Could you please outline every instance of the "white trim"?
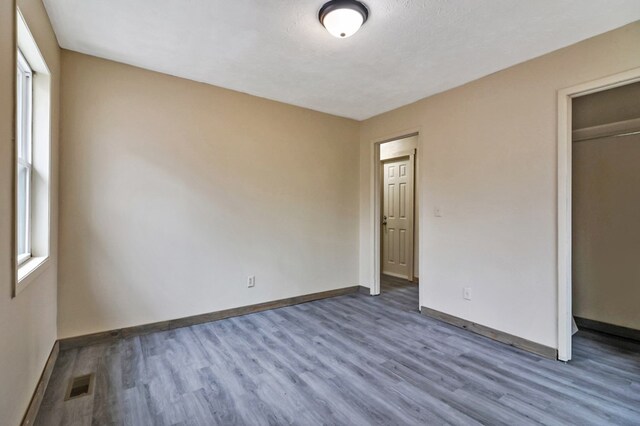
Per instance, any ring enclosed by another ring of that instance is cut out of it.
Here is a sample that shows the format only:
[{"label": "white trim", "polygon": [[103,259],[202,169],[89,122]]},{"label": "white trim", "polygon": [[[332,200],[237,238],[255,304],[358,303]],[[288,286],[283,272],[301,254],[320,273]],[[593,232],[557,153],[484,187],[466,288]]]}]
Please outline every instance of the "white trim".
[{"label": "white trim", "polygon": [[[33,106],[33,69],[18,47],[17,52],[17,63],[18,79],[16,87],[16,103],[17,107],[16,142],[18,155],[16,173],[16,182],[19,182],[21,169],[26,171],[24,194],[24,210],[23,215],[18,215],[18,223],[23,219],[24,223],[23,232],[18,232],[17,241],[24,239],[24,251],[18,253],[18,266],[31,256],[31,230],[32,180]],[[16,208],[16,214],[20,211],[17,203]],[[18,195],[19,199],[20,192],[17,187]]]},{"label": "white trim", "polygon": [[19,48],[35,74],[36,73],[50,74],[50,71],[38,46],[28,26],[24,17],[19,8],[17,8],[17,29],[16,27],[17,38],[16,42],[19,44]]},{"label": "white trim", "polygon": [[25,253],[17,256],[17,261],[19,268],[20,266],[31,258],[31,253]]},{"label": "white trim", "polygon": [[571,189],[572,179],[572,99],[578,97],[618,87],[640,81],[640,67],[628,71],[564,89],[558,91],[558,127],[557,156],[558,182],[557,190],[558,198],[557,202],[558,212],[557,268],[558,278],[558,360],[569,361],[572,356],[572,296],[572,273],[571,269],[572,259],[572,233],[571,204],[572,194]]},{"label": "white trim", "polygon": [[[416,149],[411,149],[409,150],[401,150],[390,152],[388,156],[385,158],[381,158],[380,162],[384,162],[396,160],[405,157],[409,157],[416,154]],[[408,136],[411,137],[413,136]],[[391,142],[393,141],[388,141]]]},{"label": "white trim", "polygon": [[371,173],[371,203],[370,207],[371,215],[371,223],[373,235],[373,260],[372,264],[373,268],[373,281],[370,290],[371,295],[380,295],[381,251],[381,232],[379,224],[381,223],[381,204],[380,190],[381,186],[380,165],[380,144],[384,142],[373,142]]},{"label": "white trim", "polygon": [[50,263],[48,255],[47,257],[33,257],[19,267],[17,275],[17,283],[15,291],[16,295],[20,293],[36,278],[47,269]]}]

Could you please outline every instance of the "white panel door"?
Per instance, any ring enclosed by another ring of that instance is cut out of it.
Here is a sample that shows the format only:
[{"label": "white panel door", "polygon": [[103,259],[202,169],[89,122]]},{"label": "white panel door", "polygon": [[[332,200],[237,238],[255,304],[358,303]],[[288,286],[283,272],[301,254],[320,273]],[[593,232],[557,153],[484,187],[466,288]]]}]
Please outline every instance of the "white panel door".
[{"label": "white panel door", "polygon": [[394,276],[413,280],[413,242],[414,234],[413,225],[414,203],[414,169],[413,165],[414,155],[383,162],[383,192],[382,233],[383,237],[382,258],[382,273]]}]

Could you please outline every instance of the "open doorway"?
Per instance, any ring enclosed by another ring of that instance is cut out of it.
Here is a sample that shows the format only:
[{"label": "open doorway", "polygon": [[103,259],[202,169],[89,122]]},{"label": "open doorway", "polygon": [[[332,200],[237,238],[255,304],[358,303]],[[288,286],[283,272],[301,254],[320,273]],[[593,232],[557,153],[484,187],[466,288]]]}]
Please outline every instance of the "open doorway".
[{"label": "open doorway", "polygon": [[418,198],[417,161],[418,135],[411,136],[385,142],[379,145],[380,155],[379,159],[380,185],[380,210],[381,214],[380,227],[380,292],[401,291],[407,296],[415,295],[414,303],[418,301],[418,282],[419,276],[418,263],[419,239],[417,238],[419,226],[418,215]]},{"label": "open doorway", "polygon": [[572,346],[585,352],[592,351],[594,339],[614,347],[626,339],[640,340],[640,178],[640,81],[573,99],[572,109],[572,313],[577,325],[577,333],[573,335]]},{"label": "open doorway", "polygon": [[[640,68],[558,91],[558,359],[564,361],[572,360],[573,338],[578,323],[584,329],[599,327],[610,335],[616,330],[634,331],[629,327],[631,318],[639,319],[636,307],[640,301],[638,286],[640,272],[637,267],[640,244],[631,228],[636,229],[640,206],[640,177],[634,177],[638,170],[637,164],[640,159],[640,116],[634,117],[639,97],[630,92],[637,90],[640,83]],[[594,319],[596,315],[605,321]]]}]

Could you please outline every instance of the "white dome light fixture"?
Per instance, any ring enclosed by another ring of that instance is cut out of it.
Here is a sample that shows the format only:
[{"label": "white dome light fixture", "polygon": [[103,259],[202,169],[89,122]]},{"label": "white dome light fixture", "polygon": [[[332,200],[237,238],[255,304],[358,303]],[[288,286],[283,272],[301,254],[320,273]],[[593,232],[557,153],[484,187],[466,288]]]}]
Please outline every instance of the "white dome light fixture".
[{"label": "white dome light fixture", "polygon": [[319,20],[331,35],[338,38],[344,38],[349,37],[356,33],[359,29],[366,21],[369,13],[367,7],[359,1],[355,0],[331,0],[323,5],[319,12]]}]

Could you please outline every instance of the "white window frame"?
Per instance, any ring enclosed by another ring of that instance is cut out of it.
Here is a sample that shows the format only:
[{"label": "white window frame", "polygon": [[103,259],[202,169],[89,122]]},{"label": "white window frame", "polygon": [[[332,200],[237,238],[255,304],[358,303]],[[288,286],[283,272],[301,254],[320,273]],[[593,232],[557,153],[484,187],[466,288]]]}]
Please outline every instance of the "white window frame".
[{"label": "white window frame", "polygon": [[[17,82],[16,86],[17,96],[17,113],[16,134],[17,154],[16,182],[20,181],[18,178],[21,167],[26,169],[26,181],[25,208],[23,213],[24,229],[20,230],[23,235],[19,235],[18,239],[24,238],[24,250],[17,257],[18,267],[31,258],[31,217],[32,171],[33,167],[32,160],[33,108],[33,70],[20,50],[18,48],[17,55]],[[16,205],[16,215],[19,215],[19,209]],[[16,190],[20,190],[17,185]]]},{"label": "white window frame", "polygon": [[[14,138],[14,196],[14,272],[12,297],[16,297],[50,267],[51,239],[51,185],[52,104],[52,75],[40,50],[19,8],[16,8],[16,51],[14,68],[18,82],[14,84],[14,98],[16,110],[16,122]],[[28,194],[18,190],[21,175],[26,182],[25,166],[29,173]],[[23,212],[23,206],[28,199],[28,212]],[[28,198],[19,198],[24,194]],[[22,246],[23,241],[28,244]],[[26,228],[29,234],[24,233]]]}]

